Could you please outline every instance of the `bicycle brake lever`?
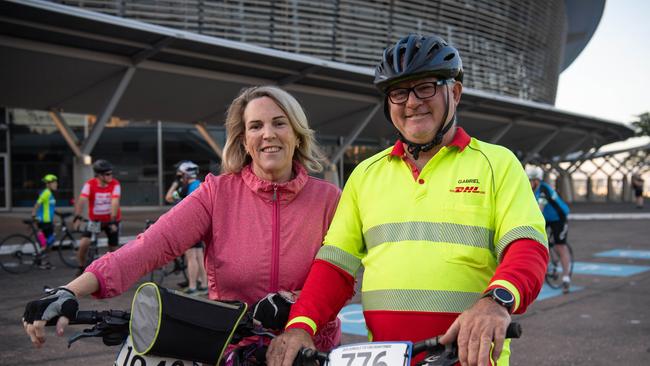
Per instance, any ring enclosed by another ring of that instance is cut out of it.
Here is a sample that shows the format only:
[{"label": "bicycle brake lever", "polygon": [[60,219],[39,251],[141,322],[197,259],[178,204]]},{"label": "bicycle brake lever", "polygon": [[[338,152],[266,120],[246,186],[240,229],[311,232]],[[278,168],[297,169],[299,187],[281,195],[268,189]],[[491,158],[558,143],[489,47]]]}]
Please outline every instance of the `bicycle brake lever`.
[{"label": "bicycle brake lever", "polygon": [[73,343],[83,338],[100,336],[102,334],[102,330],[101,329],[97,329],[97,327],[94,327],[90,329],[85,329],[81,332],[76,333],[69,337],[68,340],[68,348],[70,348],[72,344]]}]

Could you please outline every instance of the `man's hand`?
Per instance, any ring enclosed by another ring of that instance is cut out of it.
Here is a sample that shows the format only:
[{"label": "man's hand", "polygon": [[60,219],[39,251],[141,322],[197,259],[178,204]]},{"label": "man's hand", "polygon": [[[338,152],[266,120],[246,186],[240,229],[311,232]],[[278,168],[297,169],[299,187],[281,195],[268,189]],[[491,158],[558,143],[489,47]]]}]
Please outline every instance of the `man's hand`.
[{"label": "man's hand", "polygon": [[292,366],[293,362],[301,348],[308,348],[315,349],[313,341],[310,335],[305,330],[296,328],[288,330],[272,340],[267,351],[266,356],[267,366]]},{"label": "man's hand", "polygon": [[463,366],[479,366],[490,365],[489,358],[492,343],[494,343],[494,347],[492,355],[494,361],[498,360],[504,344],[506,330],[511,321],[511,317],[506,308],[498,304],[489,298],[481,298],[474,306],[462,313],[449,328],[440,341],[445,344],[449,344],[456,340],[458,345],[459,355],[459,360]]},{"label": "man's hand", "polygon": [[75,294],[71,291],[62,287],[50,291],[41,299],[29,302],[26,306],[22,321],[25,330],[35,347],[39,348],[45,343],[45,335],[44,328],[48,321],[58,318],[56,325],[56,329],[57,335],[62,336],[65,328],[68,324],[70,319],[75,319],[78,309],[78,303]]},{"label": "man's hand", "polygon": [[111,232],[114,233],[118,231],[118,226],[117,222],[113,221],[112,221],[108,223],[108,227]]}]

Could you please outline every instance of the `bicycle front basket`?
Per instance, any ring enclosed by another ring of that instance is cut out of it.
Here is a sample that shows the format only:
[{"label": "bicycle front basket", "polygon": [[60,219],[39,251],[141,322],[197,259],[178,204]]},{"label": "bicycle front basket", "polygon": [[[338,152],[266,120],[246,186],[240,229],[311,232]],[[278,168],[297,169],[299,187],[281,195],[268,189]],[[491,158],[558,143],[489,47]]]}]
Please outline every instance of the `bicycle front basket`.
[{"label": "bicycle front basket", "polygon": [[150,281],[141,285],[136,292],[133,299],[130,322],[130,332],[135,352],[139,354],[150,354],[165,357],[195,361],[214,365],[218,364],[240,321],[247,309],[247,304],[239,302],[222,302],[203,299],[186,295],[174,290],[163,288]]}]

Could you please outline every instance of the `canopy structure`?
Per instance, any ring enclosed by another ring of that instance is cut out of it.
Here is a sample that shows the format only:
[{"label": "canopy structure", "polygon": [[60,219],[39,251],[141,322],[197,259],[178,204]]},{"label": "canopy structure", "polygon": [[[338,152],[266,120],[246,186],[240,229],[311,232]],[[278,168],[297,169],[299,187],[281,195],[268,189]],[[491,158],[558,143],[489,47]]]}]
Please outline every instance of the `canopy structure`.
[{"label": "canopy structure", "polygon": [[[86,141],[76,143],[79,147],[78,156],[90,153],[108,119],[113,115],[126,119],[222,124],[226,107],[242,87],[260,84],[276,84],[288,90],[301,102],[307,113],[311,124],[319,136],[344,137],[343,144],[330,160],[335,163],[354,141],[392,141],[396,131],[384,117],[381,104],[383,99],[372,85],[374,70],[177,30],[42,1],[13,0],[0,2],[0,105],[6,107],[69,112],[98,115],[98,121]],[[459,110],[459,122],[472,136],[504,145],[518,153],[524,162],[560,160],[570,154],[628,138],[634,132],[624,124],[563,111],[547,105],[465,89]],[[59,123],[65,128],[65,121],[59,119]]]}]

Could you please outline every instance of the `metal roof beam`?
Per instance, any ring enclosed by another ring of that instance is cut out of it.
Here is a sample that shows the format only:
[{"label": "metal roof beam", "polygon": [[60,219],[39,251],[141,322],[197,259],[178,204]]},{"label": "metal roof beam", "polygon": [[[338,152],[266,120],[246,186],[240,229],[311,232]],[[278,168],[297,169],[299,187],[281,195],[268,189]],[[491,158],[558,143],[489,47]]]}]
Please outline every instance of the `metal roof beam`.
[{"label": "metal roof beam", "polygon": [[513,127],[517,124],[517,120],[512,120],[511,122],[507,124],[496,133],[489,141],[493,144],[497,144]]},{"label": "metal roof beam", "polygon": [[82,153],[86,155],[90,155],[98,140],[106,124],[111,117],[120,100],[127,88],[136,70],[135,66],[131,66],[124,73],[115,91],[106,105],[100,117],[95,124],[90,134],[83,144],[81,148]]},{"label": "metal roof beam", "polygon": [[160,52],[172,42],[176,38],[170,37],[164,37],[152,45],[150,45],[146,48],[137,53],[131,57],[132,64],[136,66],[145,60],[155,55]]},{"label": "metal roof beam", "polygon": [[557,136],[562,130],[561,128],[557,129],[552,133],[548,135],[537,144],[526,156],[522,161],[522,164],[526,164],[537,154]]},{"label": "metal roof beam", "polygon": [[297,74],[288,76],[281,79],[276,82],[276,85],[280,86],[284,86],[290,84],[292,84],[304,78],[308,75],[313,73],[317,70],[321,68],[321,66],[319,65],[312,65],[302,70]]},{"label": "metal roof beam", "polygon": [[567,155],[574,151],[578,149],[578,147],[582,145],[585,141],[591,137],[592,137],[592,133],[590,133],[585,135],[570,146],[562,152],[557,159],[553,159],[556,161],[563,161],[566,159]]},{"label": "metal roof beam", "polygon": [[56,126],[59,131],[70,148],[78,159],[83,160],[83,155],[79,147],[79,141],[74,133],[70,128],[61,114],[57,111],[51,110],[49,114]]},{"label": "metal roof beam", "polygon": [[363,130],[369,123],[375,115],[382,105],[382,103],[376,103],[370,110],[368,114],[365,119],[361,121],[347,137],[344,142],[334,154],[330,161],[331,164],[336,164],[343,156],[345,152],[352,144]]},{"label": "metal roof beam", "polygon": [[197,130],[206,142],[210,147],[216,154],[220,159],[223,159],[223,153],[221,148],[219,145],[209,132],[206,127],[205,123],[201,122],[194,123],[194,125]]}]

